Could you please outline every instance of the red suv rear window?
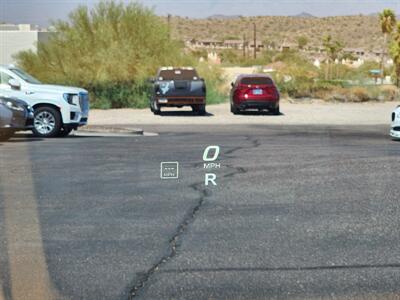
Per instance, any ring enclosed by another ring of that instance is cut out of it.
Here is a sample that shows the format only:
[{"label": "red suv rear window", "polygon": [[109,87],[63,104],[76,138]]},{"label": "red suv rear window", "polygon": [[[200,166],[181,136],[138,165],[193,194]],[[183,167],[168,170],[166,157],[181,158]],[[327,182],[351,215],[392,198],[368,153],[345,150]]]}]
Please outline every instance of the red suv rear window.
[{"label": "red suv rear window", "polygon": [[240,83],[246,85],[272,85],[273,83],[273,82],[270,78],[266,77],[247,77],[242,79],[241,79]]}]

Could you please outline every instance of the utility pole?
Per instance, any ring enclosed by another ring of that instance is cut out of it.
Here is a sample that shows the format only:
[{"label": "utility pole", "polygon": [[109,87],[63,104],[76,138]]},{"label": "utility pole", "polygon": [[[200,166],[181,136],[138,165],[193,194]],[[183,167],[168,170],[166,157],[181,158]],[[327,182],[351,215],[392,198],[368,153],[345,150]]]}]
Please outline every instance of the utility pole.
[{"label": "utility pole", "polygon": [[171,14],[168,14],[167,18],[168,28],[169,39],[171,39]]},{"label": "utility pole", "polygon": [[243,38],[243,58],[246,58],[246,36],[244,33]]},{"label": "utility pole", "polygon": [[257,57],[257,38],[256,27],[256,23],[254,22],[253,26],[254,24],[254,59],[258,58]]}]

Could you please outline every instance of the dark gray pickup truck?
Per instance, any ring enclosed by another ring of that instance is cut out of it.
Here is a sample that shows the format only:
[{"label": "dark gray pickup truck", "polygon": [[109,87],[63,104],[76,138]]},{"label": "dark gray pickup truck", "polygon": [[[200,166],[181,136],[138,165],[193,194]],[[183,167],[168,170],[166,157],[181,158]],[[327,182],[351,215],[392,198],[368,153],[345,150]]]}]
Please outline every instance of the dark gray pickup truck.
[{"label": "dark gray pickup truck", "polygon": [[184,68],[163,67],[159,69],[155,78],[151,80],[153,84],[152,92],[150,102],[151,111],[155,114],[160,114],[161,110],[161,107],[176,107],[180,108],[184,106],[191,106],[194,113],[201,115],[206,114],[206,88],[205,81],[200,77],[195,69],[190,67]]}]

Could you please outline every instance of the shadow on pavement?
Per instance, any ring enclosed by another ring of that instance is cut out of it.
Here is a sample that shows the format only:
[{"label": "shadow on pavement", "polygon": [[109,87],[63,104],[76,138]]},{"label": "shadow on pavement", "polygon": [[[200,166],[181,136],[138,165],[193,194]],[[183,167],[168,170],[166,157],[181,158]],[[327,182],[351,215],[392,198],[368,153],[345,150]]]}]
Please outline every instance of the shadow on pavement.
[{"label": "shadow on pavement", "polygon": [[276,116],[274,117],[284,116],[285,114],[281,112],[280,111],[279,115],[275,115],[274,113],[267,111],[266,111],[249,110],[245,111],[241,111],[239,115],[247,115],[252,116],[250,115],[257,116]]},{"label": "shadow on pavement", "polygon": [[30,142],[40,141],[44,140],[42,138],[34,137],[33,134],[15,134],[15,135],[11,137],[11,139],[6,142],[9,143],[13,143]]},{"label": "shadow on pavement", "polygon": [[40,138],[36,137],[32,134],[17,134],[12,137],[9,141],[6,142],[11,143],[30,142],[38,141],[53,140],[75,139],[76,138],[95,138],[100,136],[96,135],[98,136],[94,135],[93,136],[87,135],[81,135],[83,136],[74,135],[73,133],[69,135],[64,137],[58,137]]},{"label": "shadow on pavement", "polygon": [[206,114],[204,115],[199,115],[191,111],[168,111],[166,112],[162,112],[161,111],[160,116],[167,117],[210,117],[214,116],[213,114],[206,112]]}]

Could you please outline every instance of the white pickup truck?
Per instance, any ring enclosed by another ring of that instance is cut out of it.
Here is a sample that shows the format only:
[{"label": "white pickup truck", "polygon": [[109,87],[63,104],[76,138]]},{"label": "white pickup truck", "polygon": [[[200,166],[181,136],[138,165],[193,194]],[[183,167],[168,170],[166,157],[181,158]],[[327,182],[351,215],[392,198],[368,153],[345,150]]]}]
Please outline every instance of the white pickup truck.
[{"label": "white pickup truck", "polygon": [[34,110],[34,125],[32,130],[35,135],[41,137],[67,136],[72,130],[76,130],[81,126],[86,125],[88,121],[89,105],[89,99],[88,92],[81,88],[44,84],[22,70],[14,66],[8,66],[0,65],[0,96],[17,98],[26,101]]},{"label": "white pickup truck", "polygon": [[400,104],[392,113],[392,122],[391,126],[390,135],[394,140],[400,140]]}]

